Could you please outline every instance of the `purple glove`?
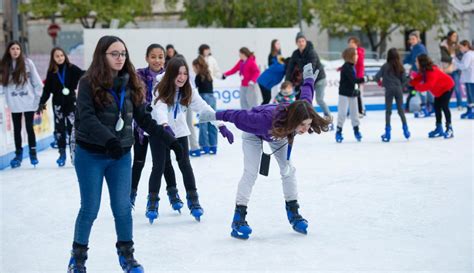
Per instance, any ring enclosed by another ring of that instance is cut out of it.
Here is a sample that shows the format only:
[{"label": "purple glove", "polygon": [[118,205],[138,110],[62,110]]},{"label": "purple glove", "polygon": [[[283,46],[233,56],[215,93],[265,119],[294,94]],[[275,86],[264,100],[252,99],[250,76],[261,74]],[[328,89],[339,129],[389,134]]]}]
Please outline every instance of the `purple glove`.
[{"label": "purple glove", "polygon": [[164,125],[164,128],[166,132],[174,137],[175,137],[175,134],[170,126],[166,125],[165,127]]},{"label": "purple glove", "polygon": [[227,139],[230,145],[231,144],[234,142],[234,137],[231,131],[227,129],[225,125],[219,127],[219,131],[224,138],[228,138]]}]

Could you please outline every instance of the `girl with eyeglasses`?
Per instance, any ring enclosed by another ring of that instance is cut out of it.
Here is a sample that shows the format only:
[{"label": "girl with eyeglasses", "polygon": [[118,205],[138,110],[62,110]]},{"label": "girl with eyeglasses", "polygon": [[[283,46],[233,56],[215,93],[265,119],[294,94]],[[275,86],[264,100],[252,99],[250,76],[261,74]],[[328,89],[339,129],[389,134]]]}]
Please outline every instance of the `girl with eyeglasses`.
[{"label": "girl with eyeglasses", "polygon": [[182,148],[175,138],[163,130],[152,118],[145,102],[143,86],[135,72],[134,66],[128,57],[128,51],[124,43],[120,38],[113,36],[103,36],[98,42],[94,53],[92,62],[84,77],[80,81],[77,102],[77,113],[74,126],[77,146],[75,152],[75,168],[79,184],[81,199],[81,207],[76,220],[73,246],[68,272],[86,272],[85,265],[91,229],[99,211],[103,179],[105,178],[109,190],[111,207],[114,216],[117,239],[116,247],[120,265],[124,272],[143,273],[143,268],[134,258],[130,196],[131,182],[131,148],[134,142],[132,120],[136,121],[140,127],[148,133],[151,139],[157,139],[174,151],[179,160],[182,156]]},{"label": "girl with eyeglasses", "polygon": [[33,122],[35,111],[37,111],[40,100],[43,84],[34,64],[30,59],[24,56],[21,44],[17,41],[12,41],[7,46],[0,63],[0,73],[1,85],[6,96],[6,102],[11,112],[14,132],[15,150],[15,157],[11,160],[10,164],[12,168],[20,167],[23,159],[23,153],[21,133],[22,129],[22,118],[24,115],[25,121],[25,128],[27,132],[29,149],[30,162],[34,167],[38,164],[35,133],[33,127]]},{"label": "girl with eyeglasses", "polygon": [[46,108],[46,104],[52,93],[53,97],[53,108],[55,127],[55,137],[58,141],[59,157],[56,161],[59,167],[64,166],[66,161],[66,137],[71,136],[75,113],[76,99],[76,91],[79,80],[85,72],[70,62],[66,53],[61,47],[54,47],[51,51],[50,63],[42,94],[38,111],[41,112]]}]

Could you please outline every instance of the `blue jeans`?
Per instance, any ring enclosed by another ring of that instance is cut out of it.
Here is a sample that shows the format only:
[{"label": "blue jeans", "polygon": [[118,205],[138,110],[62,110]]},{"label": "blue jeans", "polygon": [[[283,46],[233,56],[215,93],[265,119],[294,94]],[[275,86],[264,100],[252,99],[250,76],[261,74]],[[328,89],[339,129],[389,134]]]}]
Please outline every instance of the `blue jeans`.
[{"label": "blue jeans", "polygon": [[75,169],[79,183],[81,200],[81,207],[76,220],[74,236],[74,242],[81,244],[87,245],[93,223],[97,216],[100,206],[103,180],[104,176],[108,186],[111,206],[115,222],[115,227],[118,241],[132,241],[132,220],[130,199],[131,185],[131,153],[129,152],[116,161],[107,155],[92,153],[77,145],[75,153]]},{"label": "blue jeans", "polygon": [[[199,144],[201,148],[204,147],[216,147],[217,145],[217,128],[209,122],[207,123],[201,123],[199,126]],[[204,94],[200,94],[204,101],[206,101],[215,111],[216,107],[216,100],[213,94],[209,93],[202,93]]]},{"label": "blue jeans", "polygon": [[465,83],[466,90],[467,96],[467,102],[468,106],[473,107],[474,105],[474,83]]},{"label": "blue jeans", "polygon": [[457,107],[462,106],[462,93],[460,79],[460,72],[461,71],[457,70],[455,71],[454,71],[450,74],[449,74],[454,81],[455,85],[454,88],[454,92],[456,97]]}]

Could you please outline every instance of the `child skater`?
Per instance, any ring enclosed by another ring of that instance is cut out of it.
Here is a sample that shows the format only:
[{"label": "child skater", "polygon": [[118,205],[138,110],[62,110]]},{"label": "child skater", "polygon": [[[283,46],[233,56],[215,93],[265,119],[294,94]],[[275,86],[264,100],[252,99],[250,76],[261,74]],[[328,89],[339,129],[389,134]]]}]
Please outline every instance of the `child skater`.
[{"label": "child skater", "polygon": [[402,122],[403,133],[406,139],[409,139],[410,135],[403,107],[403,87],[407,82],[403,65],[401,64],[400,57],[396,48],[392,48],[388,50],[387,57],[387,61],[376,74],[374,78],[376,82],[382,81],[382,85],[385,89],[385,106],[386,110],[385,115],[386,124],[385,129],[385,133],[381,137],[383,142],[389,142],[391,138],[391,127],[390,120],[391,122],[392,105],[394,97],[397,107],[398,113]]},{"label": "child skater", "polygon": [[[455,83],[451,77],[439,69],[426,54],[419,54],[416,59],[416,67],[418,68],[418,72],[414,74],[410,84],[416,91],[423,92],[430,91],[435,98],[434,106],[435,108],[436,124],[436,128],[428,134],[429,138],[432,138],[444,136],[444,138],[451,138],[454,136],[451,122],[451,113],[449,107],[449,103]],[[441,121],[442,121],[442,112],[444,113],[446,121],[446,130],[443,132]]]},{"label": "child skater", "polygon": [[7,46],[0,64],[0,72],[1,82],[6,98],[7,104],[11,112],[14,130],[15,152],[15,157],[11,160],[10,164],[12,168],[20,167],[23,157],[23,153],[21,133],[22,129],[22,115],[25,119],[25,126],[28,137],[29,153],[31,165],[35,166],[39,163],[37,157],[35,133],[33,127],[34,112],[38,110],[43,84],[34,64],[31,60],[24,55],[21,45],[18,41],[12,41]]},{"label": "child skater", "polygon": [[279,165],[282,182],[288,220],[296,232],[307,234],[308,222],[298,212],[299,207],[295,171],[290,161],[291,148],[293,144],[295,135],[299,134],[328,131],[328,126],[331,122],[319,116],[315,111],[312,105],[314,82],[317,76],[313,73],[312,64],[308,63],[303,70],[304,81],[301,87],[301,94],[300,99],[292,103],[270,104],[258,106],[248,110],[228,110],[215,113],[211,112],[205,112],[201,114],[201,121],[221,120],[234,123],[243,132],[244,172],[238,186],[235,213],[233,219],[231,236],[241,239],[248,239],[252,230],[246,221],[247,207],[251,193],[259,172],[259,161],[262,155],[263,141],[268,142]]},{"label": "child skater", "polygon": [[[184,155],[182,159],[178,161],[178,165],[183,177],[184,184],[186,191],[187,204],[192,216],[199,222],[203,213],[203,210],[199,202],[195,179],[192,167],[189,158],[188,137],[190,133],[186,121],[186,113],[189,109],[199,114],[204,110],[214,112],[214,110],[201,98],[196,90],[193,90],[189,81],[189,70],[186,62],[182,56],[176,56],[171,59],[167,65],[165,74],[155,89],[154,94],[155,98],[152,104],[153,110],[153,117],[159,124],[164,126],[167,131],[175,135],[184,150]],[[161,184],[161,179],[164,169],[168,170],[169,174],[170,184],[176,185],[176,181],[171,161],[169,148],[161,144],[152,145],[152,154],[156,165],[162,168],[153,179],[153,183],[150,183],[146,217],[152,222],[158,217],[158,203],[159,199],[158,195]],[[223,137],[228,139],[229,143],[233,143],[233,135],[223,124],[219,124],[219,130]]]},{"label": "child skater", "polygon": [[66,141],[66,137],[70,138],[74,122],[74,118],[76,105],[76,91],[78,83],[84,72],[78,67],[70,62],[66,53],[61,47],[56,47],[51,50],[50,62],[42,96],[40,100],[39,111],[46,109],[46,103],[52,93],[53,97],[53,107],[55,127],[55,137],[57,140],[59,151],[59,157],[56,162],[60,168],[64,166],[66,161],[66,143],[71,141]]},{"label": "child skater", "polygon": [[465,87],[467,95],[467,109],[466,113],[461,114],[461,119],[474,119],[474,115],[473,111],[474,105],[474,49],[471,45],[468,40],[463,40],[460,44],[460,50],[463,54],[461,61],[454,57],[456,69],[457,68],[461,70],[461,77],[460,81],[465,84]]},{"label": "child skater", "polygon": [[[213,87],[213,79],[210,73],[208,65],[204,57],[200,56],[194,60],[192,64],[193,65],[193,69],[196,75],[195,80],[195,85],[198,90],[199,94],[205,102],[215,110],[216,108],[216,100],[214,96]],[[217,128],[210,123],[199,123],[199,144],[204,154],[216,154],[217,150]]]},{"label": "child skater", "polygon": [[[148,67],[139,69],[137,71],[138,76],[143,82],[146,88],[146,92],[145,99],[148,105],[152,103],[153,95],[153,89],[157,83],[157,76],[161,75],[164,71],[165,57],[165,50],[160,44],[151,44],[147,49],[145,59],[148,64]],[[149,136],[145,134],[144,130],[139,127],[135,121],[134,126],[134,133],[135,143],[133,147],[134,155],[132,170],[132,182],[131,195],[130,197],[132,206],[134,206],[137,194],[137,190],[142,171],[144,166],[148,148],[148,144],[153,145],[149,140]],[[170,203],[173,209],[178,211],[182,208],[183,203],[178,194],[178,191],[175,183],[174,185],[167,185],[167,190]],[[156,173],[161,168],[154,164],[156,160],[153,160],[153,165],[151,174],[149,180],[149,185],[155,179]],[[165,180],[168,184],[168,180],[166,178]]]},{"label": "child skater", "polygon": [[357,98],[360,92],[355,87],[356,84],[364,83],[364,78],[357,78],[354,66],[358,58],[357,51],[353,48],[348,48],[343,51],[342,56],[345,62],[341,68],[340,73],[339,95],[338,108],[338,115],[336,137],[336,142],[341,143],[343,139],[342,130],[348,111],[349,110],[350,115],[355,137],[357,141],[361,142],[362,136],[359,130],[359,118],[358,103]]},{"label": "child skater", "polygon": [[132,125],[132,119],[150,135],[150,139],[156,139],[173,149],[178,160],[183,156],[183,150],[176,139],[165,131],[162,126],[158,126],[151,116],[144,101],[144,91],[142,85],[128,56],[128,51],[123,41],[115,36],[103,36],[99,40],[93,55],[92,62],[84,77],[80,81],[77,102],[77,109],[75,123],[76,148],[75,153],[75,168],[79,184],[81,200],[81,208],[76,220],[73,246],[68,273],[86,272],[85,265],[87,254],[90,233],[100,207],[102,185],[105,176],[110,195],[110,203],[114,217],[117,240],[116,246],[120,265],[123,271],[129,273],[143,273],[143,267],[134,259],[131,206],[130,201],[131,177],[131,150],[134,140]]},{"label": "child skater", "polygon": [[281,85],[279,93],[275,96],[274,103],[280,104],[281,103],[291,103],[295,101],[296,99],[296,94],[294,90],[293,85],[291,81],[284,81]]}]

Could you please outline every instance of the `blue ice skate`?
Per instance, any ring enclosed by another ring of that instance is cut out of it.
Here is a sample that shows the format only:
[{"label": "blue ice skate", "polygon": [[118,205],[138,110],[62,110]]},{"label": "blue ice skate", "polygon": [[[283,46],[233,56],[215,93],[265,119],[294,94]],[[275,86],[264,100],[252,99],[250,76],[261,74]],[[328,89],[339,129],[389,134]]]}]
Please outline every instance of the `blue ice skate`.
[{"label": "blue ice skate", "polygon": [[287,216],[290,223],[295,231],[303,234],[307,234],[308,223],[306,219],[305,219],[300,215],[298,211],[299,207],[297,200],[292,200],[294,201],[288,201],[286,202],[286,206]]},{"label": "blue ice skate", "polygon": [[337,143],[341,143],[343,140],[342,132],[342,128],[341,127],[337,127],[337,132],[336,130],[335,138]]},{"label": "blue ice skate", "polygon": [[148,196],[147,208],[145,216],[149,219],[150,224],[153,224],[154,220],[158,218],[159,214],[158,212],[159,204],[159,198],[157,193],[150,193]]},{"label": "blue ice skate", "polygon": [[188,208],[190,209],[190,214],[198,221],[200,221],[200,218],[203,214],[203,209],[200,205],[197,192],[188,192],[186,197],[187,201]]},{"label": "blue ice skate", "polygon": [[388,124],[385,128],[385,132],[381,137],[382,141],[385,142],[389,142],[391,138],[391,126],[389,125]]},{"label": "blue ice skate", "polygon": [[135,259],[133,253],[134,253],[133,242],[129,242],[123,243],[122,242],[116,244],[118,257],[119,257],[119,261],[120,265],[122,268],[124,273],[144,273],[144,269]]},{"label": "blue ice skate", "polygon": [[183,206],[184,205],[182,201],[179,196],[178,191],[176,188],[172,188],[174,189],[169,189],[167,194],[168,194],[169,199],[171,207],[172,205],[173,210],[177,211],[180,213],[181,213],[181,209]]},{"label": "blue ice skate", "polygon": [[430,132],[429,131],[428,137],[430,138],[434,138],[444,136],[444,131],[443,133],[442,125],[439,123],[437,123],[436,126],[435,130],[434,130]]},{"label": "blue ice skate", "polygon": [[246,240],[252,232],[252,230],[245,219],[246,218],[247,210],[247,206],[240,205],[236,205],[235,211],[232,224],[231,226],[232,228],[231,236],[235,238],[242,239]]},{"label": "blue ice skate", "polygon": [[405,138],[408,139],[410,138],[411,134],[408,128],[407,124],[403,124],[402,129],[403,127],[403,133]]}]

